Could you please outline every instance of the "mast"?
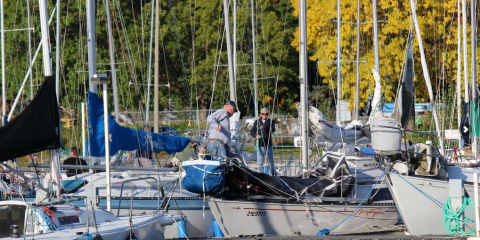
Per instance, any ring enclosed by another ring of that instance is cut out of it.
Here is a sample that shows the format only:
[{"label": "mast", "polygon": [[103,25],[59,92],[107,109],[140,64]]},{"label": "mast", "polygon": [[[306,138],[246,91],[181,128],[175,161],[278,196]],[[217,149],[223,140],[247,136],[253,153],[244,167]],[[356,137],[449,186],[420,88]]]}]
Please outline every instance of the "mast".
[{"label": "mast", "polygon": [[461,18],[460,9],[460,0],[457,0],[458,9],[457,14],[457,67],[457,80],[456,84],[457,104],[457,114],[459,135],[459,139],[458,139],[460,147],[462,147],[461,140],[462,142],[461,133],[461,60],[461,32],[460,34],[461,29],[460,18]]},{"label": "mast", "polygon": [[[341,40],[340,38],[341,26],[340,1],[341,0],[337,0],[337,53],[337,93],[336,114],[336,122],[338,126],[341,126],[340,113],[340,107],[341,93],[340,89],[341,85]],[[306,41],[306,31],[304,40]],[[302,66],[299,71],[303,71]],[[304,16],[306,19],[306,9],[305,12],[305,16]],[[302,26],[305,28],[306,28],[306,26]],[[302,98],[301,102],[304,99]],[[302,27],[301,25],[299,26]],[[306,54],[306,49],[305,52]]]},{"label": "mast", "polygon": [[[299,0],[299,27],[300,25],[299,34],[299,57],[300,65],[299,69],[300,73],[300,92],[301,116],[301,143],[302,171],[305,172],[308,170],[308,157],[309,159],[308,151],[309,147],[308,136],[308,82],[307,59],[307,35],[306,26],[307,22],[306,17],[306,0]],[[339,114],[338,109],[339,104],[337,104],[337,123],[339,120]],[[338,66],[339,68],[340,59],[337,59],[337,71],[339,72]],[[337,18],[337,27],[340,20],[338,19]],[[339,93],[339,89],[337,89],[337,93]],[[337,78],[339,75],[337,72]]]},{"label": "mast", "polygon": [[6,93],[5,72],[5,39],[4,18],[4,0],[0,0],[0,12],[1,10],[0,16],[1,34],[0,39],[1,37],[1,52],[2,82],[2,125],[3,127],[6,123]]},{"label": "mast", "polygon": [[159,0],[158,0],[156,1],[155,2],[156,9],[155,20],[155,51],[154,56],[155,54],[154,75],[154,133],[158,133],[159,131],[159,108],[158,104],[159,98],[158,94],[159,82],[159,56],[160,58],[159,50],[160,52],[159,45],[159,35],[160,29],[159,8]]},{"label": "mast", "polygon": [[57,4],[56,23],[56,73],[56,79],[55,77],[56,85],[56,89],[57,103],[60,104],[60,50],[61,46],[60,42],[61,36],[60,38],[61,32],[60,5],[61,0],[57,0]]},{"label": "mast", "polygon": [[82,102],[81,104],[82,122],[82,156],[86,156],[87,151],[86,150],[86,141],[85,124],[86,106],[86,104]]},{"label": "mast", "polygon": [[374,40],[374,53],[375,65],[375,69],[380,75],[379,64],[379,55],[378,36],[378,28],[377,9],[377,0],[372,0],[373,12],[373,22]]},{"label": "mast", "polygon": [[[87,0],[86,4],[87,12],[86,10],[87,18],[87,31],[88,51],[89,80],[90,90],[93,93],[97,93],[97,86],[94,84],[92,84],[92,78],[96,77],[97,73],[96,62],[96,53],[95,30],[95,0]],[[111,190],[110,167],[110,161],[109,138],[108,111],[107,96],[107,86],[106,82],[103,86],[104,119],[105,151],[105,157],[106,177],[107,207],[107,211],[111,211]]]},{"label": "mast", "polygon": [[[421,39],[421,34],[418,22],[416,11],[416,6],[414,0],[410,0],[411,7],[412,11],[412,15],[415,27],[417,39],[419,46],[421,56],[421,60],[423,72],[429,94],[431,104],[434,104],[433,92],[427,64],[424,51],[422,37]],[[438,117],[436,113],[436,108],[437,107],[433,106],[432,111],[434,118],[437,133],[440,145],[440,152],[442,155],[444,150],[443,147],[443,140],[441,137],[440,127],[439,124]]]},{"label": "mast", "polygon": [[[27,16],[28,34],[28,46],[29,64],[30,68],[32,65],[32,60],[31,33],[31,29],[30,10],[30,5],[29,0],[27,0]],[[30,79],[30,100],[32,100],[34,96],[33,89],[33,76],[31,72],[30,73],[29,75]]]},{"label": "mast", "polygon": [[[145,125],[149,125],[149,115],[150,97],[150,91],[151,83],[150,85],[151,78],[151,74],[152,54],[152,46],[153,42],[152,40],[153,34],[150,34],[149,59],[148,67],[147,82],[147,93],[146,95],[147,97],[145,109],[146,109],[146,114]],[[150,32],[153,33],[154,9],[155,5],[155,0],[152,0],[151,17]]]},{"label": "mast", "polygon": [[[470,113],[470,119],[478,117],[477,114],[478,105],[477,92],[477,85],[476,76],[477,72],[476,67],[477,62],[476,57],[477,32],[476,25],[476,1],[471,1],[471,60],[471,89],[471,93],[472,99],[471,104],[474,104],[469,108],[475,111]],[[471,132],[473,140],[472,148],[472,152],[473,152],[476,160],[478,157],[477,143],[478,125],[471,124],[472,132]]]},{"label": "mast", "polygon": [[114,106],[114,111],[115,121],[118,122],[118,99],[116,78],[116,69],[114,55],[114,47],[113,34],[111,21],[110,6],[110,2],[109,0],[105,0],[106,11],[107,19],[107,27],[109,42],[108,40],[111,71],[112,83],[113,92]]},{"label": "mast", "polygon": [[464,98],[465,103],[469,103],[469,98],[468,79],[468,58],[467,53],[468,55],[467,47],[468,49],[467,38],[467,4],[466,0],[462,0],[462,10],[463,30],[463,42],[464,70],[464,75],[465,99]]},{"label": "mast", "polygon": [[[258,115],[259,111],[258,106],[258,81],[256,67],[256,38],[255,33],[254,6],[254,0],[251,0],[251,20],[252,24],[251,28],[252,34],[252,53],[253,75],[254,97],[253,104],[254,102],[254,117],[257,121],[257,134],[258,132],[258,126],[260,119]],[[257,158],[258,159],[259,159],[261,155],[261,153],[258,148],[257,150],[256,148]],[[259,141],[257,138],[256,142],[256,146],[259,147]],[[263,172],[263,165],[261,169],[258,170]]]},{"label": "mast", "polygon": [[232,44],[230,27],[229,14],[229,9],[228,0],[223,0],[224,10],[225,27],[226,35],[227,46],[228,60],[228,67],[230,86],[230,100],[237,102],[236,95],[236,89],[234,72],[233,67],[234,69],[233,63]]},{"label": "mast", "polygon": [[[39,3],[39,10],[40,20],[42,39],[43,61],[44,71],[44,76],[52,76],[52,63],[50,47],[50,42],[48,22],[47,7],[48,9],[47,0],[40,0]],[[51,150],[51,166],[50,170],[51,178],[55,184],[56,197],[60,199],[62,189],[60,176],[61,172],[60,167],[60,160],[58,150]],[[57,94],[58,97],[58,91]],[[57,101],[58,104],[58,98]]]},{"label": "mast", "polygon": [[[233,74],[236,80],[237,74],[237,51],[236,36],[237,30],[236,32],[237,26],[236,22],[237,20],[237,11],[236,7],[237,3],[237,0],[233,0]],[[253,20],[253,15],[252,18]]]},{"label": "mast", "polygon": [[[258,114],[259,110],[258,107],[258,81],[256,67],[256,41],[255,30],[254,9],[254,0],[251,0],[251,9],[252,35],[252,56],[253,72],[253,76],[254,96],[254,116],[258,121]],[[257,150],[257,155],[259,154]]]},{"label": "mast", "polygon": [[360,75],[360,48],[360,0],[357,0],[357,19],[356,23],[357,29],[357,42],[356,63],[356,87],[355,108],[355,119],[357,119],[358,121],[359,115],[359,101],[360,87],[359,83]]},{"label": "mast", "polygon": [[95,27],[95,18],[94,14],[95,10],[94,0],[87,0],[86,3],[87,28],[87,32],[88,54],[88,58],[89,80],[89,91],[93,93],[97,93],[97,86],[91,83],[91,79],[93,78],[93,75],[97,73],[96,62],[96,54],[95,50],[96,50]]}]

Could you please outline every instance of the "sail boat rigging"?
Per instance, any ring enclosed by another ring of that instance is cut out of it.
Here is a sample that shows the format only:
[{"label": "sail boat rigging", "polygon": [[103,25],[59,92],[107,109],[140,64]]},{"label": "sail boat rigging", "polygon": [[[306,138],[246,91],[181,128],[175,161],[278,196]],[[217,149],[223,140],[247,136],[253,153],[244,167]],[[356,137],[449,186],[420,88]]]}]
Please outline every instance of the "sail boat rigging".
[{"label": "sail boat rigging", "polygon": [[[318,226],[325,228],[331,228],[333,233],[359,232],[368,231],[360,222],[367,221],[360,213],[376,207],[383,215],[367,216],[369,223],[382,227],[397,222],[392,205],[386,205],[380,208],[374,204],[367,206],[358,206],[358,202],[345,199],[351,192],[355,176],[351,174],[344,155],[328,154],[329,165],[325,171],[318,169],[307,178],[271,176],[254,171],[244,164],[241,159],[227,158],[222,161],[208,161],[200,156],[199,160],[185,161],[182,166],[186,171],[186,176],[183,180],[183,185],[187,190],[197,193],[210,196],[208,203],[225,236],[232,237],[243,235],[264,236],[291,236],[298,234],[305,236],[315,236],[319,230]],[[302,170],[306,171],[308,166],[308,118],[307,85],[306,62],[308,57],[306,50],[306,1],[301,1],[299,18],[301,38],[299,55],[300,61],[300,74],[302,97],[301,102],[303,110],[302,134],[304,133],[302,144],[302,161],[305,163]],[[338,228],[334,226],[345,218],[335,203],[348,203],[341,208],[356,217]],[[309,217],[305,219],[304,209]],[[237,216],[235,218],[225,217],[233,215]],[[357,211],[357,207],[362,210]]]}]

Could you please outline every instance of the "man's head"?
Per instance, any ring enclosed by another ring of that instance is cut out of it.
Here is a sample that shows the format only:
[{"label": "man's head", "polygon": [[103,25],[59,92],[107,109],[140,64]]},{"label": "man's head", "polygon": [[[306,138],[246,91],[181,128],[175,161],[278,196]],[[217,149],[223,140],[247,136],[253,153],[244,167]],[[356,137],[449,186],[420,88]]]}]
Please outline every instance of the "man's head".
[{"label": "man's head", "polygon": [[269,110],[266,108],[262,108],[261,111],[261,118],[262,120],[266,120],[267,119],[269,114]]},{"label": "man's head", "polygon": [[78,148],[76,147],[71,147],[70,152],[70,157],[79,157],[79,155]]},{"label": "man's head", "polygon": [[236,103],[233,101],[227,101],[224,106],[224,108],[229,114],[229,116],[232,116],[234,112],[237,112]]}]

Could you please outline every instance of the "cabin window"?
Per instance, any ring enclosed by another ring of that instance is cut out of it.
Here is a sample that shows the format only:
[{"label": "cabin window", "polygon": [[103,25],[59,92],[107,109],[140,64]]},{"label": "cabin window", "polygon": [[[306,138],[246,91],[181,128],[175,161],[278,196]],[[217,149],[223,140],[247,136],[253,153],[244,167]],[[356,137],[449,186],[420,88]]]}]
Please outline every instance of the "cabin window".
[{"label": "cabin window", "polygon": [[65,216],[59,217],[57,218],[61,226],[62,225],[66,225],[70,224],[79,223],[80,221],[78,216],[76,215],[72,215],[74,216]]}]

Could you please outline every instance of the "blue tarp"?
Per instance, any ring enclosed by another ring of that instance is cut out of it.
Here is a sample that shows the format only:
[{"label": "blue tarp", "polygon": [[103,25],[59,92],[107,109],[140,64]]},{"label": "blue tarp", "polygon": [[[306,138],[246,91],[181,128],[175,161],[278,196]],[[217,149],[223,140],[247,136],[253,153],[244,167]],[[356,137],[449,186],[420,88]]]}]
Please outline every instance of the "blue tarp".
[{"label": "blue tarp", "polygon": [[[164,151],[168,153],[173,153],[182,151],[190,142],[190,138],[151,133],[121,126],[116,122],[112,116],[108,115],[109,120],[110,150],[110,157],[121,150],[132,151],[136,150],[145,151],[149,150],[155,152],[160,152]],[[89,144],[90,156],[99,157],[105,156],[105,141],[103,101],[95,93],[89,92],[88,97],[89,127]]]},{"label": "blue tarp", "polygon": [[360,149],[360,153],[366,155],[374,156],[376,153],[373,149],[372,147],[361,147]]},{"label": "blue tarp", "polygon": [[69,193],[76,192],[79,188],[88,183],[86,180],[80,180],[76,179],[78,180],[61,180],[62,182],[63,188],[66,193]]},{"label": "blue tarp", "polygon": [[224,176],[224,164],[219,161],[215,160],[193,160],[191,161],[186,161],[182,163],[182,167],[186,172],[186,174],[182,181],[182,186],[187,190],[191,192],[200,194],[207,193],[217,193],[222,191],[225,183]]}]

